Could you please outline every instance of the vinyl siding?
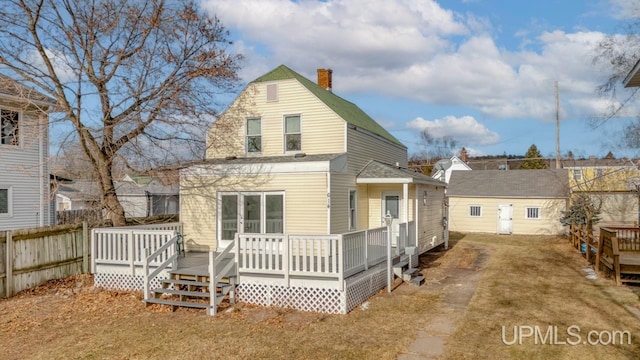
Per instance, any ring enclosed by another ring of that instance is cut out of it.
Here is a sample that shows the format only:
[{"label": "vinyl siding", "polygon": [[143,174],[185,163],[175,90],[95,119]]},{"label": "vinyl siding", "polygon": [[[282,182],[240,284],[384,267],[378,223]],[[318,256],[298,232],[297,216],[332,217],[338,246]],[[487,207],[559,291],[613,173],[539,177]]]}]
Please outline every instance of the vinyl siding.
[{"label": "vinyl siding", "polygon": [[[442,219],[444,215],[443,209],[444,191],[441,187],[422,185],[418,185],[418,215],[419,219],[418,224],[418,245],[419,253],[422,253],[444,243],[444,230],[442,224]],[[427,204],[423,206],[423,197],[424,191],[427,191]]]},{"label": "vinyl siding", "polygon": [[[229,177],[222,179],[209,179],[198,177],[181,176],[181,186],[180,195],[181,207],[180,212],[188,250],[208,250],[216,248],[216,201],[218,191],[285,191],[285,232],[293,234],[327,234],[327,173],[308,173],[306,174],[274,174],[270,176],[240,177]],[[213,183],[206,184],[207,180]]]},{"label": "vinyl siding", "polygon": [[[359,202],[359,198],[363,196],[359,193],[355,183],[355,178],[351,175],[335,174],[331,174],[331,233],[334,234],[349,232],[349,190],[356,190],[356,201]],[[356,225],[359,229],[358,219],[360,210],[357,202],[356,207]]]},{"label": "vinyl siding", "polygon": [[[246,117],[261,117],[262,152],[257,156],[280,156],[284,154],[284,116],[289,115],[301,115],[301,152],[311,154],[344,153],[344,121],[296,80],[290,79],[276,82],[251,84],[209,130],[209,149],[207,153],[207,158],[218,158],[230,156],[246,157],[245,149]],[[278,84],[278,101],[266,102],[266,84]]]},{"label": "vinyl siding", "polygon": [[407,167],[408,162],[407,155],[407,149],[392,143],[385,139],[361,129],[355,129],[348,125],[347,136],[348,168],[350,174],[357,174],[371,160],[375,160],[389,164],[395,164],[397,161],[401,167]]},{"label": "vinyl siding", "polygon": [[[450,231],[485,233],[497,233],[498,221],[498,205],[503,204],[513,204],[513,234],[531,234],[542,235],[563,233],[564,229],[560,223],[561,211],[565,210],[567,200],[561,199],[544,199],[528,198],[524,199],[488,198],[475,198],[449,197],[449,227]],[[540,219],[526,219],[526,207],[540,207]],[[469,217],[469,205],[482,205],[482,217]]]},{"label": "vinyl siding", "polygon": [[[396,193],[400,196],[401,200],[399,216],[400,222],[403,222],[405,209],[405,199],[402,198],[403,194],[403,188],[402,184],[366,184],[366,192],[368,196],[368,228],[374,228],[383,226],[382,201],[382,197],[383,193]],[[409,188],[409,210],[408,217],[409,221],[413,221],[414,207],[414,186],[410,185]]]},{"label": "vinyl siding", "polygon": [[147,197],[143,195],[124,195],[118,195],[118,199],[119,199],[125,211],[125,216],[129,218],[130,217],[147,217]]},{"label": "vinyl siding", "polygon": [[[5,145],[0,145],[0,188],[11,188],[11,214],[0,214],[0,230],[7,230],[50,225],[49,194],[49,174],[46,162],[48,154],[47,148],[48,144],[46,126],[42,127],[42,134],[38,125],[41,112],[30,110],[21,112],[21,117],[19,121],[19,146]],[[14,104],[0,103],[0,108],[22,110]]]}]

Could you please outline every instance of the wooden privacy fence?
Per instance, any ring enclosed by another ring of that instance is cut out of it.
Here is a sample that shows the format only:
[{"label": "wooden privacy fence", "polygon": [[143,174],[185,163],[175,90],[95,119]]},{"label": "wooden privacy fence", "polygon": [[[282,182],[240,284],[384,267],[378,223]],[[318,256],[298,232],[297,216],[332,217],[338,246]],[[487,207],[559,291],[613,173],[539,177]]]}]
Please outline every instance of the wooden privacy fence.
[{"label": "wooden privacy fence", "polygon": [[66,225],[7,231],[0,231],[0,297],[10,297],[18,292],[32,287],[49,280],[89,272],[89,264],[90,248],[88,228],[86,222],[81,224]]}]

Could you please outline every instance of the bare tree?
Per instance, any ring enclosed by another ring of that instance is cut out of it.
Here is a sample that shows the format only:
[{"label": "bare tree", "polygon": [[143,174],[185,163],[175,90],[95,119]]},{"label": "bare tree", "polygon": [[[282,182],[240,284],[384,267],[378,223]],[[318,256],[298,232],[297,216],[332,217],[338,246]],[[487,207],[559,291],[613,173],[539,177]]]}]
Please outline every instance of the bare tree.
[{"label": "bare tree", "polygon": [[[640,88],[628,89],[622,89],[622,82],[640,58],[640,22],[640,6],[630,3],[625,19],[619,25],[619,32],[605,36],[596,46],[593,61],[594,65],[601,66],[606,69],[607,75],[596,89],[597,93],[608,100],[609,104],[603,113],[592,119],[592,125],[597,126],[619,115],[624,107],[629,103],[633,103],[639,94]],[[640,147],[640,143],[636,143],[635,147]],[[630,139],[626,139],[628,143]]]},{"label": "bare tree", "polygon": [[438,158],[448,158],[454,155],[458,145],[458,142],[453,137],[449,136],[436,137],[430,133],[428,129],[425,128],[420,134],[422,149],[418,155],[427,159],[427,164],[431,164],[431,159]]},{"label": "bare tree", "polygon": [[6,0],[0,10],[0,61],[1,71],[30,85],[56,100],[61,114],[59,121],[71,128],[90,163],[101,190],[101,201],[114,225],[123,225],[125,221],[124,211],[116,196],[113,180],[113,168],[117,158],[129,167],[142,170],[178,164],[204,155],[205,141],[204,131],[211,123],[220,105],[216,99],[236,86],[240,56],[228,53],[228,33],[217,18],[208,16],[192,1],[137,0]]}]

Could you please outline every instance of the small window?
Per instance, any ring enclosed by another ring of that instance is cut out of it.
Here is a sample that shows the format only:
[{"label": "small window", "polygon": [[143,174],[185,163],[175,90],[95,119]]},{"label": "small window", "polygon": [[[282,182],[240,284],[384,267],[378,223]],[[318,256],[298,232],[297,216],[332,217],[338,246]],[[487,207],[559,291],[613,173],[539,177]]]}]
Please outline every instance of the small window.
[{"label": "small window", "polygon": [[261,118],[248,118],[246,129],[247,127],[246,145],[247,153],[261,153]]},{"label": "small window", "polygon": [[540,219],[540,208],[538,207],[527,207],[526,210],[526,219]]},{"label": "small window", "polygon": [[576,181],[581,181],[582,179],[582,170],[580,169],[577,169],[573,170],[573,179]]},{"label": "small window", "polygon": [[595,173],[596,177],[600,177],[604,175],[604,170],[600,168],[599,168],[595,170]]},{"label": "small window", "polygon": [[7,145],[19,145],[19,113],[16,111],[2,109],[0,112],[0,144]]},{"label": "small window", "polygon": [[350,190],[349,193],[349,230],[355,230],[356,228],[356,191],[354,190]]},{"label": "small window", "polygon": [[478,205],[473,205],[469,206],[469,216],[472,217],[481,217],[482,215],[482,207]]},{"label": "small window", "polygon": [[0,214],[9,214],[9,209],[10,211],[9,204],[9,198],[10,194],[8,188],[0,188]]},{"label": "small window", "polygon": [[267,97],[266,101],[269,102],[277,102],[278,100],[278,89],[277,84],[268,84],[266,87],[267,95],[266,93]]},{"label": "small window", "polygon": [[301,151],[301,128],[300,115],[294,116],[285,116],[285,151]]}]

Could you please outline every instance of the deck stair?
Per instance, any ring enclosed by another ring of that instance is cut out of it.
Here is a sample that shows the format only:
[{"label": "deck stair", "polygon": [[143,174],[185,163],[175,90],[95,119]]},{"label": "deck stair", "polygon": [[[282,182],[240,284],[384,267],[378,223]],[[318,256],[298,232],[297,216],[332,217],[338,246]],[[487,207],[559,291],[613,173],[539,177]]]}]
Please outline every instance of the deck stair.
[{"label": "deck stair", "polygon": [[[395,275],[411,285],[420,286],[425,282],[424,276],[420,274],[419,269],[411,267],[410,266],[408,258],[407,260],[403,260],[393,265],[393,271]],[[409,249],[408,253],[411,255],[412,249]]]},{"label": "deck stair", "polygon": [[[151,289],[151,295],[146,301],[146,305],[157,304],[171,306],[172,312],[180,307],[202,309],[208,309],[211,305],[210,299],[211,297],[209,277],[209,273],[206,265],[192,267],[180,268],[171,272],[170,278],[162,280],[160,288]],[[226,298],[231,303],[235,303],[235,289],[236,285],[235,266],[234,258],[228,258],[223,260],[217,267],[217,273],[222,274],[218,279],[215,286],[215,305],[216,309]]]}]

